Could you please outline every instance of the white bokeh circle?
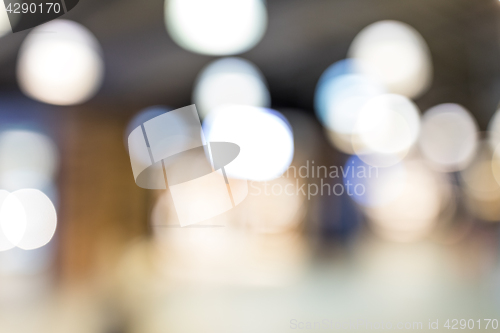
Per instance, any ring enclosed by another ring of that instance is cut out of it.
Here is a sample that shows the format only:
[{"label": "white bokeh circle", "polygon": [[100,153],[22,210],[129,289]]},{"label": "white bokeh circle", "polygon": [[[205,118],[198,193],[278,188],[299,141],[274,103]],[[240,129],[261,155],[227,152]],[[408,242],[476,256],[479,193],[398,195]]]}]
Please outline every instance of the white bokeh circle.
[{"label": "white bokeh circle", "polygon": [[18,58],[17,71],[18,82],[23,92],[34,99],[50,104],[59,105],[71,105],[83,103],[93,97],[101,85],[103,77],[104,67],[101,48],[97,40],[87,28],[73,21],[57,19],[44,24],[35,28],[26,38],[21,47]]},{"label": "white bokeh circle", "polygon": [[237,158],[225,167],[228,176],[233,178],[260,181],[267,181],[279,177],[287,170],[291,163],[294,155],[294,147],[293,134],[290,126],[283,116],[276,111],[268,109],[237,105],[228,105],[215,110],[204,120],[203,127],[208,142],[229,142],[237,144],[240,148],[240,153]]},{"label": "white bokeh circle", "polygon": [[474,156],[478,147],[478,126],[474,118],[466,109],[459,105],[455,104],[442,104],[429,109],[422,118],[422,128],[419,143],[420,149],[423,155],[431,165],[441,171],[446,171],[451,172],[464,169],[470,162]]},{"label": "white bokeh circle", "polygon": [[402,159],[417,140],[420,132],[420,113],[416,105],[404,96],[393,94],[383,94],[369,100],[363,107],[358,116],[355,128],[355,133],[359,138],[359,142],[353,147],[355,152],[361,157],[364,155],[382,155],[390,157],[394,164]]},{"label": "white bokeh circle", "polygon": [[263,75],[255,65],[245,59],[232,57],[217,60],[207,65],[198,76],[193,93],[193,101],[196,105],[198,110],[203,118],[216,108],[225,105],[246,105],[260,107],[270,107],[270,95]]},{"label": "white bokeh circle", "polygon": [[52,202],[43,192],[33,189],[24,189],[10,193],[4,190],[0,190],[0,251],[8,250],[14,247],[18,247],[24,250],[31,250],[39,248],[47,244],[53,237],[55,233],[57,225],[57,215],[56,210]]},{"label": "white bokeh circle", "polygon": [[385,84],[389,92],[403,95],[410,98],[418,97],[429,87],[432,79],[433,66],[428,46],[419,32],[407,24],[397,21],[386,20],[373,23],[362,30],[355,38],[349,50],[349,56],[355,59],[361,73],[378,78],[381,82]]},{"label": "white bokeh circle", "polygon": [[267,10],[263,0],[183,0],[166,0],[165,9],[165,19],[167,30],[174,41],[182,47],[190,51],[210,55],[231,55],[245,52],[257,44],[263,36],[267,27]]}]

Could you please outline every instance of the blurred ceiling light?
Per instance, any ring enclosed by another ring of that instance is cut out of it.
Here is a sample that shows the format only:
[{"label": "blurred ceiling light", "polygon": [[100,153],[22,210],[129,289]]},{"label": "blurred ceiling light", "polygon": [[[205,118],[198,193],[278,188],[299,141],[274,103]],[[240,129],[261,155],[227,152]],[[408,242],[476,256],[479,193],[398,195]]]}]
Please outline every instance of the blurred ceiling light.
[{"label": "blurred ceiling light", "polygon": [[356,72],[355,60],[350,59],[338,61],[331,66],[324,72],[319,81],[316,89],[315,98],[315,107],[317,116],[325,127],[327,127],[327,134],[332,143],[340,150],[350,154],[353,154],[351,141],[357,139],[354,132],[356,121],[360,111],[366,102],[372,98],[384,93],[385,89],[382,84],[372,77],[370,77]]},{"label": "blurred ceiling light", "polygon": [[102,58],[100,45],[91,32],[78,23],[67,20],[54,20],[32,30],[23,43],[19,53],[17,68],[17,75],[20,86],[25,94],[35,99],[49,104],[62,105],[70,105],[82,103],[90,99],[97,91],[101,84],[103,78],[104,64]]},{"label": "blurred ceiling light", "polygon": [[429,86],[432,79],[432,62],[429,50],[423,37],[412,27],[404,23],[396,21],[381,21],[372,24],[362,30],[354,40],[349,51],[349,56],[358,61],[360,72],[380,79],[390,92],[400,94],[412,98],[419,97]]},{"label": "blurred ceiling light", "polygon": [[166,0],[165,9],[165,20],[168,31],[174,41],[182,47],[190,51],[210,55],[231,55],[244,52],[255,46],[262,38],[267,27],[267,12],[264,0]]},{"label": "blurred ceiling light", "polygon": [[393,94],[384,94],[371,99],[363,107],[359,113],[355,129],[356,136],[359,136],[359,145],[354,145],[354,150],[358,155],[377,154],[392,156],[401,156],[401,158],[394,159],[393,163],[395,163],[405,156],[407,152],[417,140],[420,129],[420,118],[418,108],[408,99],[402,96]]},{"label": "blurred ceiling light", "polygon": [[257,67],[250,62],[240,58],[224,58],[211,63],[204,68],[197,79],[193,93],[193,101],[196,105],[202,117],[207,116],[211,111],[217,107],[228,104],[235,105],[246,105],[260,107],[270,107],[270,95],[264,77]]},{"label": "blurred ceiling light", "polygon": [[2,190],[0,194],[0,251],[7,250],[16,246],[25,250],[31,250],[39,248],[47,244],[52,238],[55,232],[57,224],[57,216],[55,208],[50,199],[42,191],[31,189],[24,189],[10,193]]},{"label": "blurred ceiling light", "polygon": [[460,105],[454,104],[442,104],[428,110],[423,116],[422,121],[421,135],[419,141],[420,147],[423,154],[429,162],[439,170],[451,172],[460,170],[467,166],[473,157],[476,151],[478,142],[478,127],[474,119],[470,113]]},{"label": "blurred ceiling light", "polygon": [[27,130],[9,130],[0,133],[0,188],[6,189],[11,191],[23,188],[35,188],[42,189],[49,185],[52,181],[58,165],[59,159],[57,148],[52,140],[45,135]]},{"label": "blurred ceiling light", "polygon": [[10,23],[6,9],[3,2],[1,3],[0,4],[0,37],[12,32],[11,24]]},{"label": "blurred ceiling light", "polygon": [[25,250],[30,250],[39,248],[47,244],[51,240],[55,233],[57,225],[57,216],[55,208],[51,200],[41,191],[32,189],[26,189],[17,191],[11,194],[16,196],[22,204],[26,215],[27,221],[26,229],[22,238],[16,245],[18,247]]},{"label": "blurred ceiling light", "polygon": [[237,144],[240,148],[240,155],[232,162],[225,167],[228,177],[260,181],[271,180],[281,176],[291,164],[294,154],[293,134],[289,124],[281,114],[274,110],[247,106],[236,105],[221,107],[210,113],[203,123],[203,128],[208,142],[231,142]]},{"label": "blurred ceiling light", "polygon": [[349,134],[353,132],[354,127],[359,111],[368,100],[385,92],[383,86],[373,78],[357,73],[352,59],[348,59],[337,62],[329,67],[322,75],[317,85],[315,95],[315,106],[318,117],[325,126],[336,132],[344,134]]},{"label": "blurred ceiling light", "polygon": [[27,226],[27,216],[22,204],[17,197],[4,190],[0,190],[0,251],[8,250],[12,248],[21,241],[26,230]]},{"label": "blurred ceiling light", "polygon": [[[437,216],[440,212],[442,200],[442,183],[439,177],[424,166],[425,164],[415,161],[405,163],[406,175],[406,181],[403,189],[401,193],[396,199],[385,205],[368,208],[366,211],[368,215],[372,226],[375,231],[383,237],[391,240],[404,242],[415,240],[427,235],[434,228]],[[398,182],[401,180],[395,177],[393,178],[388,178],[388,183],[380,184],[381,186],[398,187],[400,184],[389,184],[392,182]]]}]

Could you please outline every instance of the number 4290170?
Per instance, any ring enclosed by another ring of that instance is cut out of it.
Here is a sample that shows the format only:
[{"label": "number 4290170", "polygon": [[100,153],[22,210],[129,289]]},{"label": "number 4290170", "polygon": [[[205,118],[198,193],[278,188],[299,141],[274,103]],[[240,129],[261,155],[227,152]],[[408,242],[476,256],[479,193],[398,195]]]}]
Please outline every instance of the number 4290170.
[{"label": "number 4290170", "polygon": [[36,3],[16,3],[12,4],[10,3],[5,10],[9,13],[19,14],[34,13],[60,13],[61,9],[61,5],[58,3],[44,3],[46,4],[41,3],[37,5]]},{"label": "number 4290170", "polygon": [[498,329],[499,324],[497,319],[482,319],[477,320],[469,319],[470,320],[462,319],[449,319],[445,322],[444,327],[448,329]]}]

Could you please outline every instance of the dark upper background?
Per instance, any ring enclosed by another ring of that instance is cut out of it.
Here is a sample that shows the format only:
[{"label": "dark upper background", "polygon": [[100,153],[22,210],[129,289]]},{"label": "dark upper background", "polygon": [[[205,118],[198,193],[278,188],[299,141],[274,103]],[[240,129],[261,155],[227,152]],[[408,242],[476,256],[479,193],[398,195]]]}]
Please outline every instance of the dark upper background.
[{"label": "dark upper background", "polygon": [[[240,55],[256,64],[264,74],[268,82],[274,107],[292,107],[312,112],[315,86],[322,72],[332,63],[346,57],[350,43],[359,31],[370,23],[385,19],[401,20],[415,27],[428,43],[434,63],[434,80],[431,89],[416,101],[423,111],[438,103],[455,102],[466,106],[476,117],[483,131],[500,101],[500,2],[496,0],[268,0],[268,29],[262,41],[250,51]],[[93,32],[103,47],[106,69],[104,86],[89,104],[123,107],[129,110],[155,104],[163,104],[178,107],[190,104],[193,82],[203,66],[216,58],[190,53],[175,44],[166,31],[163,18],[164,0],[81,0],[79,5],[64,17],[80,22]],[[7,92],[16,89],[15,64],[19,47],[28,31],[3,37],[0,52],[0,89]]]}]

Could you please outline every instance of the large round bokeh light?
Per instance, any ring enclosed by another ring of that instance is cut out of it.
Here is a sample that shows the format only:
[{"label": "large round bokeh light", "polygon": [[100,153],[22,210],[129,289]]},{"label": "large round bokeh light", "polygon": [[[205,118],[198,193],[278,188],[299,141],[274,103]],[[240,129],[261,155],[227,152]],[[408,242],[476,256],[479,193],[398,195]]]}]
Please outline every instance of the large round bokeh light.
[{"label": "large round bokeh light", "polygon": [[263,0],[172,0],[166,0],[165,11],[165,18],[167,29],[174,41],[181,46],[190,51],[210,55],[232,55],[247,51],[259,42],[267,28],[267,10]]},{"label": "large round bokeh light", "polygon": [[432,108],[425,113],[422,120],[422,129],[419,141],[420,147],[423,154],[432,165],[441,171],[455,171],[460,170],[467,166],[473,157],[476,151],[478,143],[478,127],[474,119],[466,109],[456,104],[443,104]]},{"label": "large round bokeh light", "polygon": [[228,177],[260,181],[271,180],[281,176],[287,169],[292,161],[294,153],[294,144],[292,131],[287,121],[277,111],[249,106],[239,106],[224,106],[211,113],[204,121],[203,126],[208,142],[231,142],[237,144],[240,148],[240,154],[235,160],[225,167]]},{"label": "large round bokeh light", "polygon": [[25,250],[31,250],[39,248],[47,244],[52,238],[56,230],[57,222],[57,216],[55,208],[52,202],[43,192],[33,189],[24,189],[10,193],[4,190],[0,190],[0,251],[8,250],[16,246]]},{"label": "large round bokeh light", "polygon": [[381,21],[372,24],[361,31],[353,42],[349,51],[349,56],[356,60],[361,73],[376,77],[385,84],[389,92],[400,94],[412,98],[419,96],[429,87],[432,77],[432,64],[429,50],[424,39],[415,29],[404,23],[396,21]]},{"label": "large round bokeh light", "polygon": [[385,92],[383,85],[372,77],[369,77],[356,72],[355,67],[355,62],[351,60],[342,60],[329,67],[322,75],[316,89],[315,98],[315,106],[318,117],[326,127],[338,133],[348,134],[352,134],[359,111],[368,100]]},{"label": "large round bokeh light", "polygon": [[377,80],[373,77],[369,77],[358,72],[354,60],[350,59],[346,59],[337,62],[327,68],[321,77],[317,85],[315,93],[315,108],[318,118],[325,127],[328,138],[337,148],[346,153],[350,154],[354,153],[352,145],[358,139],[355,131],[355,127],[359,113],[366,102],[372,98],[385,93],[385,87]]},{"label": "large round bokeh light", "polygon": [[4,7],[1,3],[0,5],[0,37],[1,37],[11,32],[12,32],[11,26],[10,23],[5,6]]},{"label": "large round bokeh light", "polygon": [[98,42],[91,32],[81,25],[75,22],[67,20],[54,20],[32,30],[23,43],[19,53],[17,68],[17,74],[19,85],[25,94],[35,99],[49,104],[62,105],[70,105],[82,103],[94,96],[102,82],[104,65],[101,55],[101,50]]},{"label": "large round bokeh light", "polygon": [[367,101],[358,115],[355,131],[360,139],[360,144],[354,148],[359,155],[373,154],[396,155],[404,156],[417,140],[420,130],[420,116],[418,108],[408,99],[402,96],[393,94],[384,94]]},{"label": "large round bokeh light", "polygon": [[257,67],[250,62],[240,58],[224,58],[211,63],[203,69],[196,82],[193,94],[193,101],[196,105],[199,112],[202,117],[208,116],[209,112],[222,105],[245,105],[261,107],[270,107],[270,97],[264,77]]}]

